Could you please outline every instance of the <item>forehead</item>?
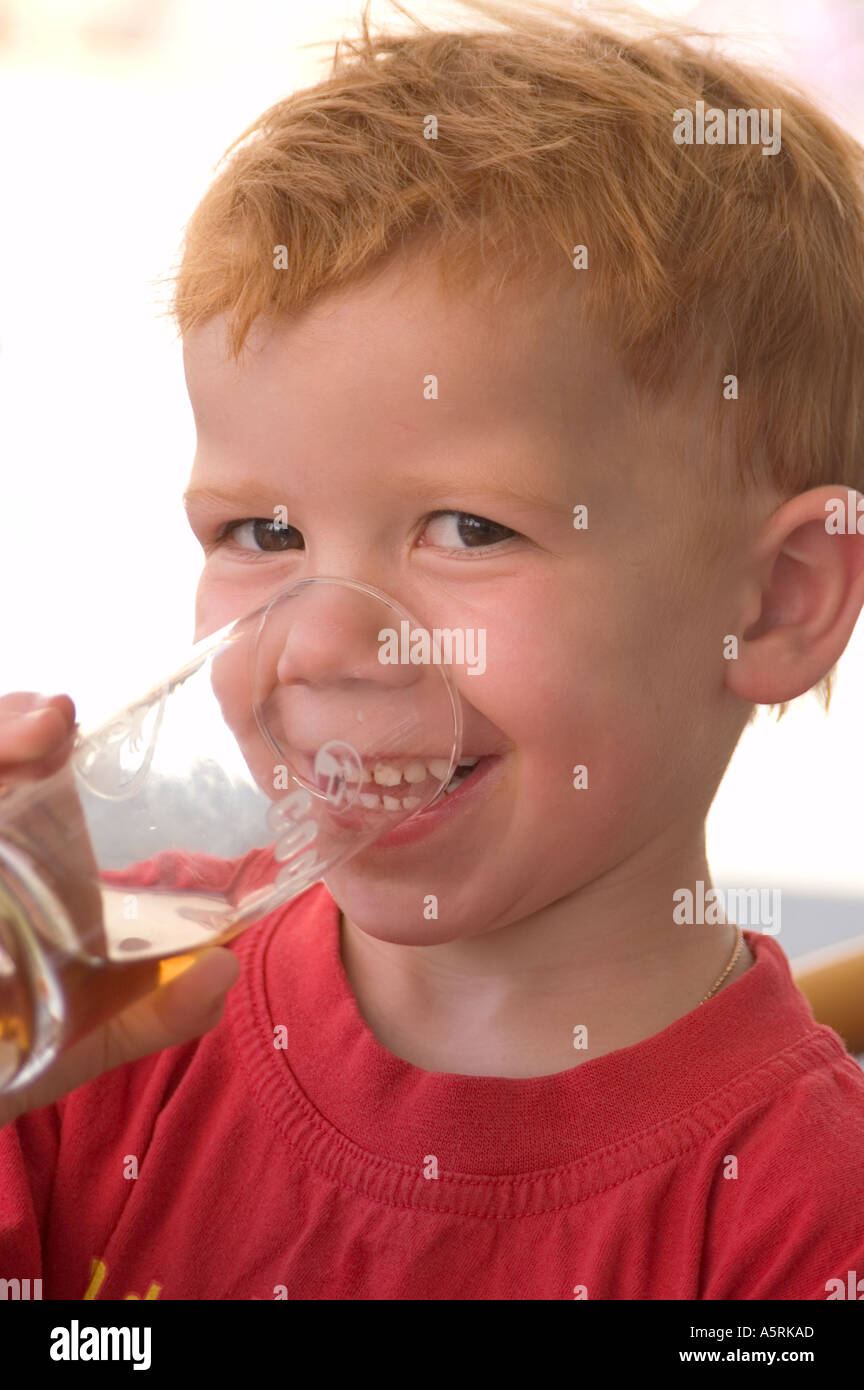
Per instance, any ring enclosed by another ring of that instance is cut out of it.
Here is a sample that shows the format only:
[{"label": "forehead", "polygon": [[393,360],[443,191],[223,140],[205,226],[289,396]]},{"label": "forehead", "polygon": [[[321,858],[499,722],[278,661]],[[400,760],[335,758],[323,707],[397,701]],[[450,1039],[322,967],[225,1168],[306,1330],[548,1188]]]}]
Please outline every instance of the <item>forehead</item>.
[{"label": "forehead", "polygon": [[238,362],[230,354],[222,315],[191,331],[184,342],[185,370],[199,438],[192,478],[202,487],[241,477],[276,490],[290,479],[300,489],[327,484],[339,494],[380,492],[398,469],[400,488],[498,483],[512,491],[555,498],[559,504],[593,503],[597,521],[661,512],[693,484],[699,471],[710,467],[694,392],[684,406],[673,398],[659,412],[641,402],[619,358],[603,334],[587,321],[579,279],[528,290],[518,282],[496,285],[494,294],[480,284],[462,296],[444,292],[433,265],[414,256],[395,259],[367,279],[321,297],[299,314],[257,319]]},{"label": "forehead", "polygon": [[371,278],[341,291],[331,292],[297,315],[256,320],[238,363],[230,358],[223,315],[189,332],[183,346],[188,390],[199,424],[239,430],[255,426],[250,414],[263,410],[268,421],[279,415],[299,421],[305,413],[318,413],[320,430],[327,430],[323,413],[350,413],[357,427],[418,429],[449,422],[463,424],[485,416],[516,420],[539,416],[550,422],[575,412],[585,426],[602,415],[617,416],[628,393],[626,379],[614,354],[584,322],[578,285],[565,294],[558,286],[528,293],[515,282],[491,295],[481,288],[459,296],[443,293],[430,262],[398,259]]}]

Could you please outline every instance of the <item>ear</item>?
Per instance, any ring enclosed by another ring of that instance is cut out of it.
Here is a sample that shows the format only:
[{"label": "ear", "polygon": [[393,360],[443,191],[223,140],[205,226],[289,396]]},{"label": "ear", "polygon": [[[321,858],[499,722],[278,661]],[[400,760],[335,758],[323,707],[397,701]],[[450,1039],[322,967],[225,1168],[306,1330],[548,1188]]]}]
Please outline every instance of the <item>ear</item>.
[{"label": "ear", "polygon": [[803,493],[780,506],[767,521],[750,556],[751,573],[747,577],[748,601],[739,633],[738,658],[725,663],[725,687],[749,703],[773,704],[788,701],[810,690],[830,671],[846,647],[864,602],[864,496],[846,487],[828,485]]}]

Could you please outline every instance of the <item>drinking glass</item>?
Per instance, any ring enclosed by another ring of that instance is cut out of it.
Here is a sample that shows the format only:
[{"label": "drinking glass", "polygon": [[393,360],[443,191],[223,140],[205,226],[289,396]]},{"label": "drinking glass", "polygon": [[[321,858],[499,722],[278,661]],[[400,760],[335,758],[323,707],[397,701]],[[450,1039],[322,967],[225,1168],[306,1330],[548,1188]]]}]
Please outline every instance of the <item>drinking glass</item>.
[{"label": "drinking glass", "polygon": [[73,1042],[188,965],[205,947],[224,943],[438,800],[456,770],[461,752],[462,711],[449,669],[443,661],[392,660],[392,650],[411,651],[411,642],[389,640],[390,660],[381,660],[387,640],[422,630],[398,601],[367,584],[318,575],[298,582],[194,645],[174,673],[77,737],[69,760],[49,777],[9,786],[0,797],[0,1091],[15,1090],[37,1077]]}]

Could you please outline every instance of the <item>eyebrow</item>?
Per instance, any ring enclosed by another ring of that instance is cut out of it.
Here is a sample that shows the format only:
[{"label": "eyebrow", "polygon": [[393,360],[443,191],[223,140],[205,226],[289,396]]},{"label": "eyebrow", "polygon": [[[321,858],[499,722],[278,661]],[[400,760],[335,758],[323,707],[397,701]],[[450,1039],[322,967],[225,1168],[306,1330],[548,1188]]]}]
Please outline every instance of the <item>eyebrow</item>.
[{"label": "eyebrow", "polygon": [[192,506],[219,507],[226,505],[247,506],[251,503],[260,502],[266,506],[270,504],[270,493],[266,494],[259,488],[251,486],[240,488],[227,488],[223,489],[199,487],[186,489],[181,500],[187,512]]},{"label": "eyebrow", "polygon": [[568,504],[564,502],[557,502],[549,497],[527,488],[508,487],[498,482],[493,485],[476,478],[469,485],[460,480],[446,486],[436,485],[412,495],[426,501],[426,505],[431,505],[436,499],[444,501],[460,491],[506,502],[531,506],[537,509],[557,513],[568,509]]},{"label": "eyebrow", "polygon": [[[537,509],[558,514],[570,510],[569,503],[555,501],[530,489],[511,488],[500,484],[489,486],[477,478],[468,485],[462,480],[445,483],[436,483],[417,491],[412,489],[411,496],[425,505],[431,505],[451,499],[460,490],[511,503],[533,506]],[[184,508],[188,511],[194,506],[200,505],[205,508],[228,506],[248,507],[259,501],[271,510],[280,503],[271,503],[272,493],[266,494],[256,486],[242,488],[214,488],[200,487],[187,489],[182,498]]]}]

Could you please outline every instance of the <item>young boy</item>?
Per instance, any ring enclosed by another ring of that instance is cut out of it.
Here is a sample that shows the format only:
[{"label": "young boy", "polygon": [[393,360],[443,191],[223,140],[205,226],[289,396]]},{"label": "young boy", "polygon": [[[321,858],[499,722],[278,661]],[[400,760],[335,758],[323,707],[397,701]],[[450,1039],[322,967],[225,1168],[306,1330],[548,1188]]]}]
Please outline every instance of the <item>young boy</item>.
[{"label": "young boy", "polygon": [[[196,607],[199,638],[306,575],[335,575],[383,588],[428,626],[485,630],[485,671],[453,670],[466,710],[463,753],[478,765],[409,843],[371,847],[229,945],[240,971],[220,1021],[196,1041],[124,1039],[124,1064],[14,1118],[0,1133],[0,1273],[42,1279],[45,1299],[823,1299],[864,1265],[864,1076],[836,1033],[816,1023],[775,938],[725,922],[684,925],[675,904],[709,880],[703,821],[737,740],[758,704],[781,704],[826,683],[864,603],[864,534],[826,529],[826,505],[864,482],[864,207],[859,146],[788,87],[661,32],[634,40],[571,12],[518,6],[495,31],[362,35],[326,81],[271,108],[237,144],[190,222],[174,302],[199,440],[186,505],[205,558]],[[69,733],[74,711],[59,697],[26,736],[6,718],[7,765],[38,759]],[[322,634],[327,681],[346,678],[345,662]]]}]

